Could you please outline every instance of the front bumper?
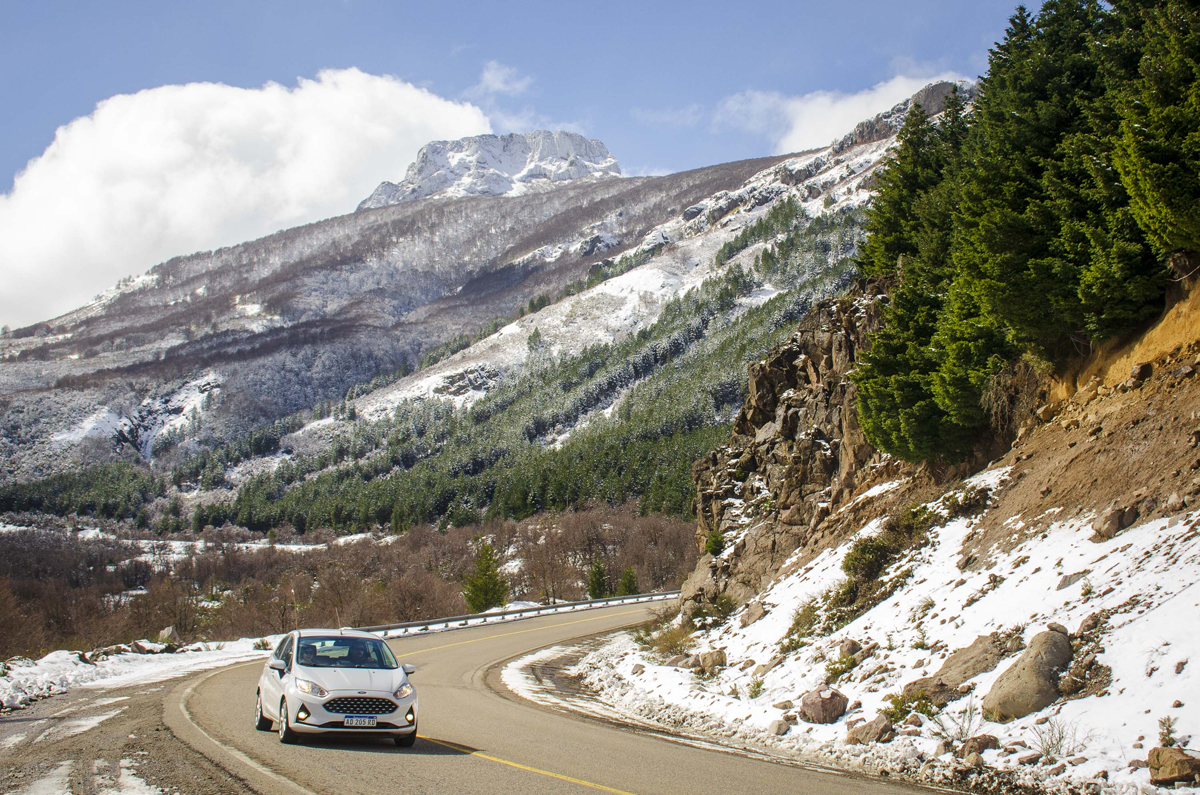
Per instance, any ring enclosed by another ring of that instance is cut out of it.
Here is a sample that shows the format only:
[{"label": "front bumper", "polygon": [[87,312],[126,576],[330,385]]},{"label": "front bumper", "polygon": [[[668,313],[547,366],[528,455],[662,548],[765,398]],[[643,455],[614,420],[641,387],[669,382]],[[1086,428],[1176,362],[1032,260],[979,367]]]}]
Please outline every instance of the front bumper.
[{"label": "front bumper", "polygon": [[[297,733],[314,734],[332,732],[351,734],[383,734],[406,735],[416,731],[418,705],[415,693],[403,699],[394,699],[390,693],[368,693],[366,697],[383,698],[397,704],[397,708],[388,713],[374,714],[377,722],[375,727],[346,727],[343,722],[347,715],[340,712],[331,712],[323,708],[325,704],[339,698],[358,696],[358,692],[332,691],[325,698],[319,699],[299,693],[289,700],[290,728]],[[348,713],[358,715],[365,713]]]}]

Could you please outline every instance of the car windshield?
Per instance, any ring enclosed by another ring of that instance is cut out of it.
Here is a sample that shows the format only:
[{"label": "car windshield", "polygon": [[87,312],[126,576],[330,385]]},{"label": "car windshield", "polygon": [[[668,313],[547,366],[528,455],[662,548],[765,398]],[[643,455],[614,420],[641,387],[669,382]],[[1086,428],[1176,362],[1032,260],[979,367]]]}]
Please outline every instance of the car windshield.
[{"label": "car windshield", "polygon": [[297,659],[300,665],[310,667],[328,667],[382,669],[396,669],[398,664],[394,656],[386,644],[377,639],[338,636],[328,637],[300,638]]}]

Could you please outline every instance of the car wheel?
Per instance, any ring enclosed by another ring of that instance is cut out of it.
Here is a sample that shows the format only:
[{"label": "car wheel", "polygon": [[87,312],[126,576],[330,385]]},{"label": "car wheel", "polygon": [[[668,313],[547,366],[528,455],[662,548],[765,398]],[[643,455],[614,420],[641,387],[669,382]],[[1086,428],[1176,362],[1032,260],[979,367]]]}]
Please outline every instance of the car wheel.
[{"label": "car wheel", "polygon": [[255,722],[255,728],[259,731],[269,731],[272,727],[272,722],[264,717],[262,710],[261,699],[261,693],[256,693]]},{"label": "car wheel", "polygon": [[414,723],[413,731],[409,734],[405,735],[396,735],[394,738],[396,745],[403,748],[410,748],[414,746],[417,735],[416,724]]},{"label": "car wheel", "polygon": [[278,732],[280,742],[284,744],[292,744],[297,742],[298,738],[295,732],[291,730],[289,722],[289,715],[286,700],[281,700],[279,710]]}]

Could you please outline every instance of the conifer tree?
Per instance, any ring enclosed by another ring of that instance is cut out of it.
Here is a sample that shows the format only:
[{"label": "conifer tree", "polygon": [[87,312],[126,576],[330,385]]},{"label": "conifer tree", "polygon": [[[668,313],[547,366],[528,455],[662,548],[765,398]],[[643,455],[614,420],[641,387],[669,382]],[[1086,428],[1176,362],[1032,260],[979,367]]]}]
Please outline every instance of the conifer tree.
[{"label": "conifer tree", "polygon": [[589,575],[588,594],[590,599],[599,599],[604,598],[610,595],[607,573],[603,561],[597,559],[592,563]]},{"label": "conifer tree", "polygon": [[476,552],[473,572],[463,582],[463,595],[471,611],[476,613],[504,605],[508,592],[508,585],[500,573],[498,560],[494,550],[490,544],[483,543]]},{"label": "conifer tree", "polygon": [[615,596],[627,596],[639,594],[640,590],[636,572],[632,565],[624,569],[621,574]]}]

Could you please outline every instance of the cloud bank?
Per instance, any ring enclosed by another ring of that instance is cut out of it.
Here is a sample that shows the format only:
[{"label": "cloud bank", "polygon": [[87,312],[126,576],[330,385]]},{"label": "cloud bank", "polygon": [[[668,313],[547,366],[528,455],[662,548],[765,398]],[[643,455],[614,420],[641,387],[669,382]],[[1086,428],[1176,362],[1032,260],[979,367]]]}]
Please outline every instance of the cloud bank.
[{"label": "cloud bank", "polygon": [[731,128],[767,137],[777,155],[826,146],[860,122],[888,109],[931,82],[962,79],[960,75],[947,72],[931,76],[919,77],[900,75],[862,91],[854,93],[818,91],[799,96],[790,96],[775,92],[750,90],[727,97],[720,103],[714,117],[714,126]]},{"label": "cloud bank", "polygon": [[12,191],[0,197],[0,324],[24,325],[52,317],[79,306],[123,278],[173,256],[242,242],[277,230],[348,212],[382,180],[399,178],[422,145],[434,139],[453,139],[492,131],[488,116],[474,104],[448,100],[398,79],[347,69],[321,71],[315,79],[300,79],[293,88],[271,82],[255,90],[210,83],[165,86],[105,99],[91,113],[59,128],[51,145],[16,177]]}]

